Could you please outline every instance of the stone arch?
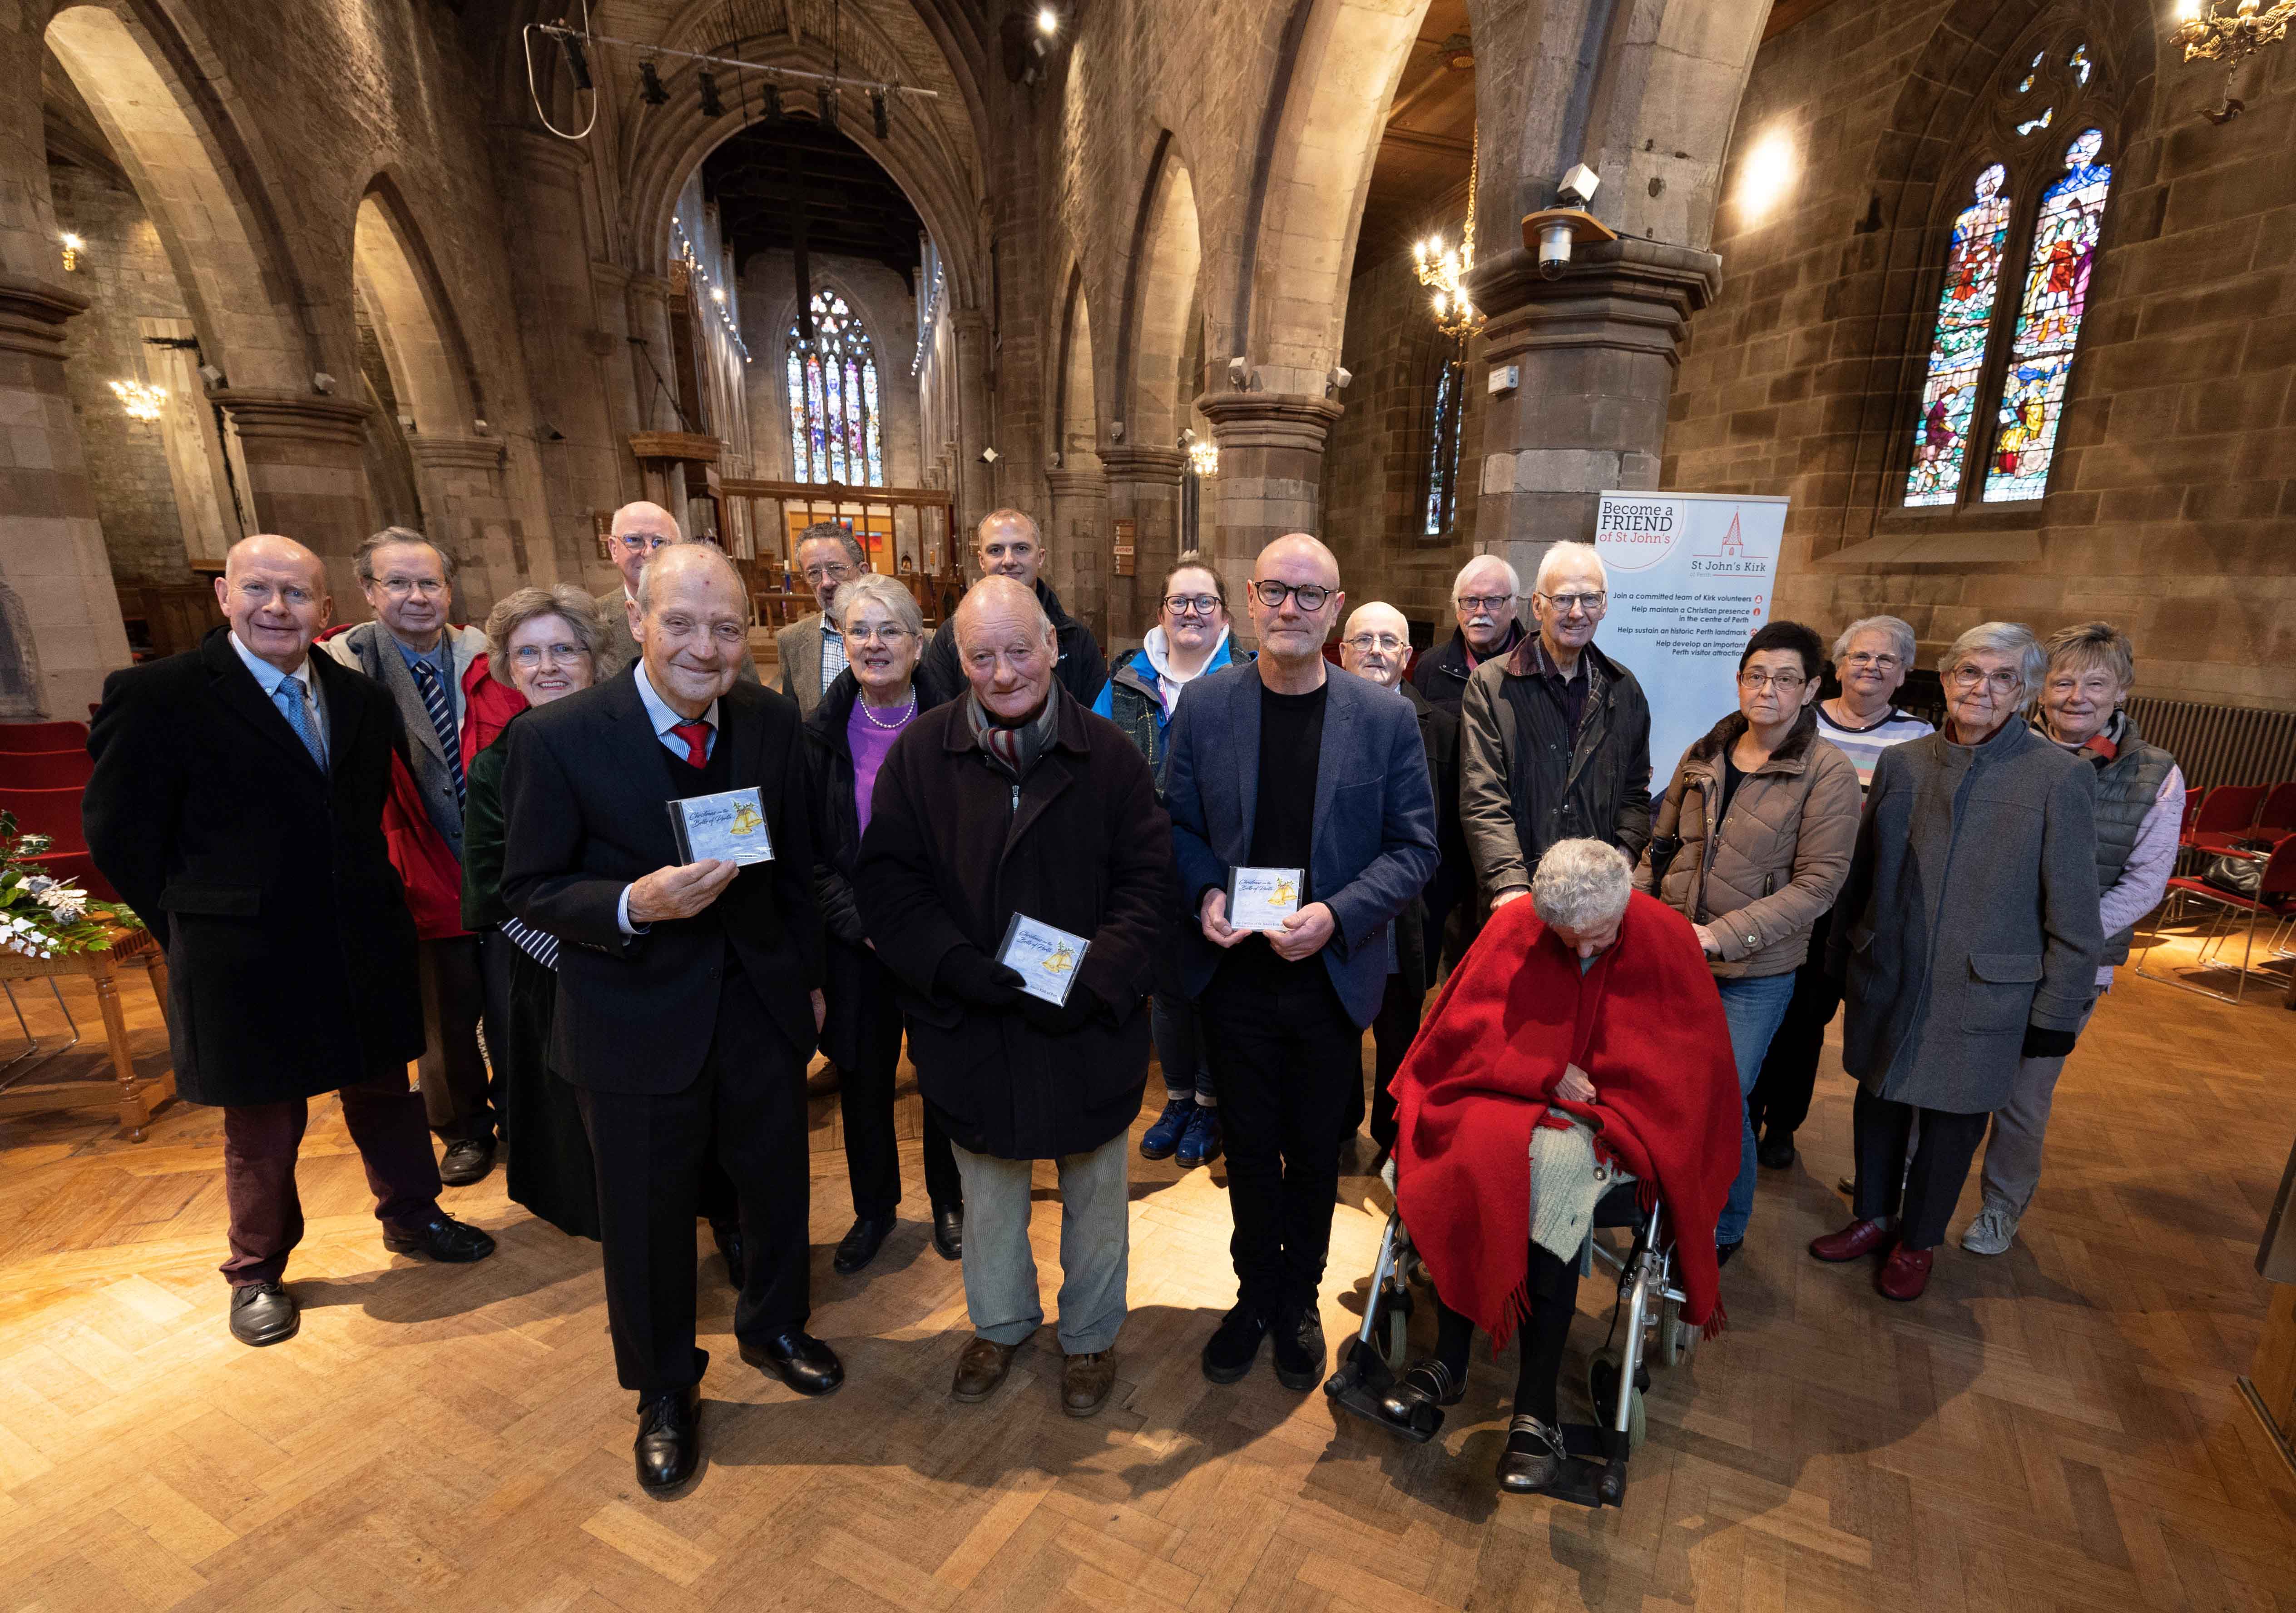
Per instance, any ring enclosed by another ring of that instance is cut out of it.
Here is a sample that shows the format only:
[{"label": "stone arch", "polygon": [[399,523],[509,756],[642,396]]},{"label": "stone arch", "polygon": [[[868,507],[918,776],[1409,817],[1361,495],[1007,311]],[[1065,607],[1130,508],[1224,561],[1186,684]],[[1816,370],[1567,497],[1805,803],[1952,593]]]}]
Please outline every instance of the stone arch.
[{"label": "stone arch", "polygon": [[1060,319],[1056,366],[1053,381],[1053,457],[1057,468],[1079,472],[1098,469],[1102,443],[1095,370],[1095,353],[1088,302],[1081,267],[1071,267]]},{"label": "stone arch", "polygon": [[359,201],[355,216],[351,257],[355,285],[374,325],[404,411],[412,413],[418,432],[431,436],[467,434],[486,415],[486,402],[459,320],[426,243],[414,224],[403,192],[389,173],[377,175]]},{"label": "stone arch", "polygon": [[1134,251],[1128,276],[1127,304],[1119,329],[1115,408],[1124,428],[1124,443],[1143,449],[1173,449],[1184,416],[1202,382],[1180,373],[1194,342],[1187,327],[1191,314],[1201,309],[1197,283],[1204,257],[1193,180],[1167,131],[1157,139],[1136,225]]}]

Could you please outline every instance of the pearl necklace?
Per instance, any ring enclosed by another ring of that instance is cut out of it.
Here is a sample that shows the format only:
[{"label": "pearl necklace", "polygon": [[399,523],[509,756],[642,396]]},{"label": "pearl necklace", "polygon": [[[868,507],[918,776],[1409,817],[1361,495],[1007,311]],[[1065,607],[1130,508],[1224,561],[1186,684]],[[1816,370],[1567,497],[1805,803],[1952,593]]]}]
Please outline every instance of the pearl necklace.
[{"label": "pearl necklace", "polygon": [[898,731],[915,714],[917,695],[913,684],[909,697],[897,720],[889,723],[876,719],[865,696],[861,699],[860,705],[867,720],[873,726],[882,730]]}]

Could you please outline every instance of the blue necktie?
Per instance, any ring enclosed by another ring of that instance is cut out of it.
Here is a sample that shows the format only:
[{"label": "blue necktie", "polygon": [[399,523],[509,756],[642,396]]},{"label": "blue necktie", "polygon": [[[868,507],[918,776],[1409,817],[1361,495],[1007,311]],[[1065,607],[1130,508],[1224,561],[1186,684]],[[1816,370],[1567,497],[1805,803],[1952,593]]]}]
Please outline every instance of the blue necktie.
[{"label": "blue necktie", "polygon": [[305,684],[299,677],[289,676],[282,679],[274,689],[274,696],[288,722],[320,769],[324,771],[328,766],[324,748],[307,701]]},{"label": "blue necktie", "polygon": [[413,667],[415,680],[441,745],[454,780],[458,806],[464,802],[466,781],[462,761],[459,732],[446,690],[433,665],[429,661],[416,661]]},{"label": "blue necktie", "polygon": [[559,941],[555,934],[537,930],[512,917],[504,918],[499,926],[502,933],[536,962],[553,971],[556,969]]}]

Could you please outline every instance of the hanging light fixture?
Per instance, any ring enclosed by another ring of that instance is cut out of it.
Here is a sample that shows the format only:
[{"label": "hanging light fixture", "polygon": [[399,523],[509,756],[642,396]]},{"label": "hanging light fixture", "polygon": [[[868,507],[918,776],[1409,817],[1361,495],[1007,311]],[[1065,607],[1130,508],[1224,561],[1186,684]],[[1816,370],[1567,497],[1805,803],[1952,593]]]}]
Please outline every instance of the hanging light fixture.
[{"label": "hanging light fixture", "polygon": [[1466,213],[1459,245],[1453,249],[1439,232],[1414,244],[1414,269],[1420,283],[1433,291],[1432,309],[1439,332],[1456,340],[1464,340],[1481,331],[1487,317],[1473,307],[1464,283],[1473,266],[1476,228],[1475,194],[1479,181],[1480,130],[1478,127],[1472,149]]},{"label": "hanging light fixture", "polygon": [[168,395],[166,390],[138,381],[111,381],[109,387],[119,399],[124,411],[130,418],[147,422],[159,419],[163,411]]},{"label": "hanging light fixture", "polygon": [[62,267],[66,272],[76,272],[78,267],[78,259],[84,243],[76,234],[65,233],[61,237],[62,251]]},{"label": "hanging light fixture", "polygon": [[1188,445],[1187,453],[1190,469],[1200,477],[1217,476],[1219,462],[1219,452],[1217,443],[1210,439],[1199,437]]},{"label": "hanging light fixture", "polygon": [[697,72],[700,95],[700,109],[703,117],[714,120],[723,117],[726,111],[712,74],[705,68]]},{"label": "hanging light fixture", "polygon": [[2219,125],[2239,116],[2245,109],[2243,70],[2255,53],[2267,45],[2284,42],[2296,21],[2296,0],[2279,0],[2267,6],[2260,0],[2177,0],[2176,42],[2183,45],[2185,62],[2206,60],[2225,62],[2226,70],[2226,96],[2218,107],[2202,111],[2201,116]]},{"label": "hanging light fixture", "polygon": [[645,104],[658,107],[667,103],[668,96],[653,60],[646,59],[640,62],[641,77],[640,100]]}]

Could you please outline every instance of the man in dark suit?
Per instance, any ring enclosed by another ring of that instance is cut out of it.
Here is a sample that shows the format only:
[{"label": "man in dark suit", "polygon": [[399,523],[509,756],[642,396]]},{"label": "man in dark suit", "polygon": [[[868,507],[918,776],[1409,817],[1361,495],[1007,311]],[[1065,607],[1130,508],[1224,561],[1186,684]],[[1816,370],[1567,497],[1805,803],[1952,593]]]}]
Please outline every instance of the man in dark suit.
[{"label": "man in dark suit", "polygon": [[303,1228],[294,1168],[311,1096],[339,1090],[346,1123],[365,1164],[390,1251],[471,1262],[494,1251],[488,1233],[445,1216],[421,1098],[407,1085],[406,1065],[424,1049],[415,936],[381,827],[393,753],[406,742],[390,693],[309,647],[332,611],[318,556],[288,538],[258,534],[234,546],[216,589],[229,626],[210,632],[198,649],[112,674],[87,742],[95,764],[83,800],[86,836],[97,865],[167,949],[170,972],[170,1039],[179,1097],[224,1108],[232,1332],[251,1346],[292,1337],[299,1317],[281,1278]]},{"label": "man in dark suit", "polygon": [[[708,1357],[695,1347],[695,1218],[704,1151],[713,1146],[738,1195],[745,1260],[734,1325],[743,1358],[806,1395],[827,1395],[843,1381],[837,1356],[803,1329],[809,1312],[805,1071],[820,1025],[823,944],[810,886],[812,862],[799,716],[787,697],[735,679],[746,646],[748,601],[737,571],[713,546],[679,543],[661,549],[643,571],[636,595],[639,662],[610,681],[528,712],[512,729],[504,784],[504,898],[520,919],[562,940],[551,1066],[575,1089],[595,1158],[609,1313],[619,1381],[640,1395],[636,1461],[641,1485],[658,1494],[685,1481],[699,1458],[697,1390]],[[769,861],[682,860],[666,802],[755,789],[772,847]]]},{"label": "man in dark suit", "polygon": [[[1291,533],[1261,551],[1247,605],[1260,645],[1258,661],[1199,678],[1184,690],[1169,730],[1167,790],[1183,897],[1199,921],[1185,934],[1185,986],[1201,1004],[1207,1050],[1223,1108],[1239,1298],[1203,1351],[1203,1371],[1218,1384],[1242,1378],[1271,1331],[1278,1380],[1299,1391],[1322,1381],[1325,1354],[1317,1304],[1351,1095],[1362,1090],[1361,1037],[1382,1002],[1395,954],[1393,926],[1434,872],[1438,855],[1434,802],[1418,727],[1406,703],[1324,660],[1321,646],[1345,608],[1335,557],[1312,536]],[[1226,887],[1237,868],[1304,869],[1296,910],[1267,934],[1228,925]]]}]

